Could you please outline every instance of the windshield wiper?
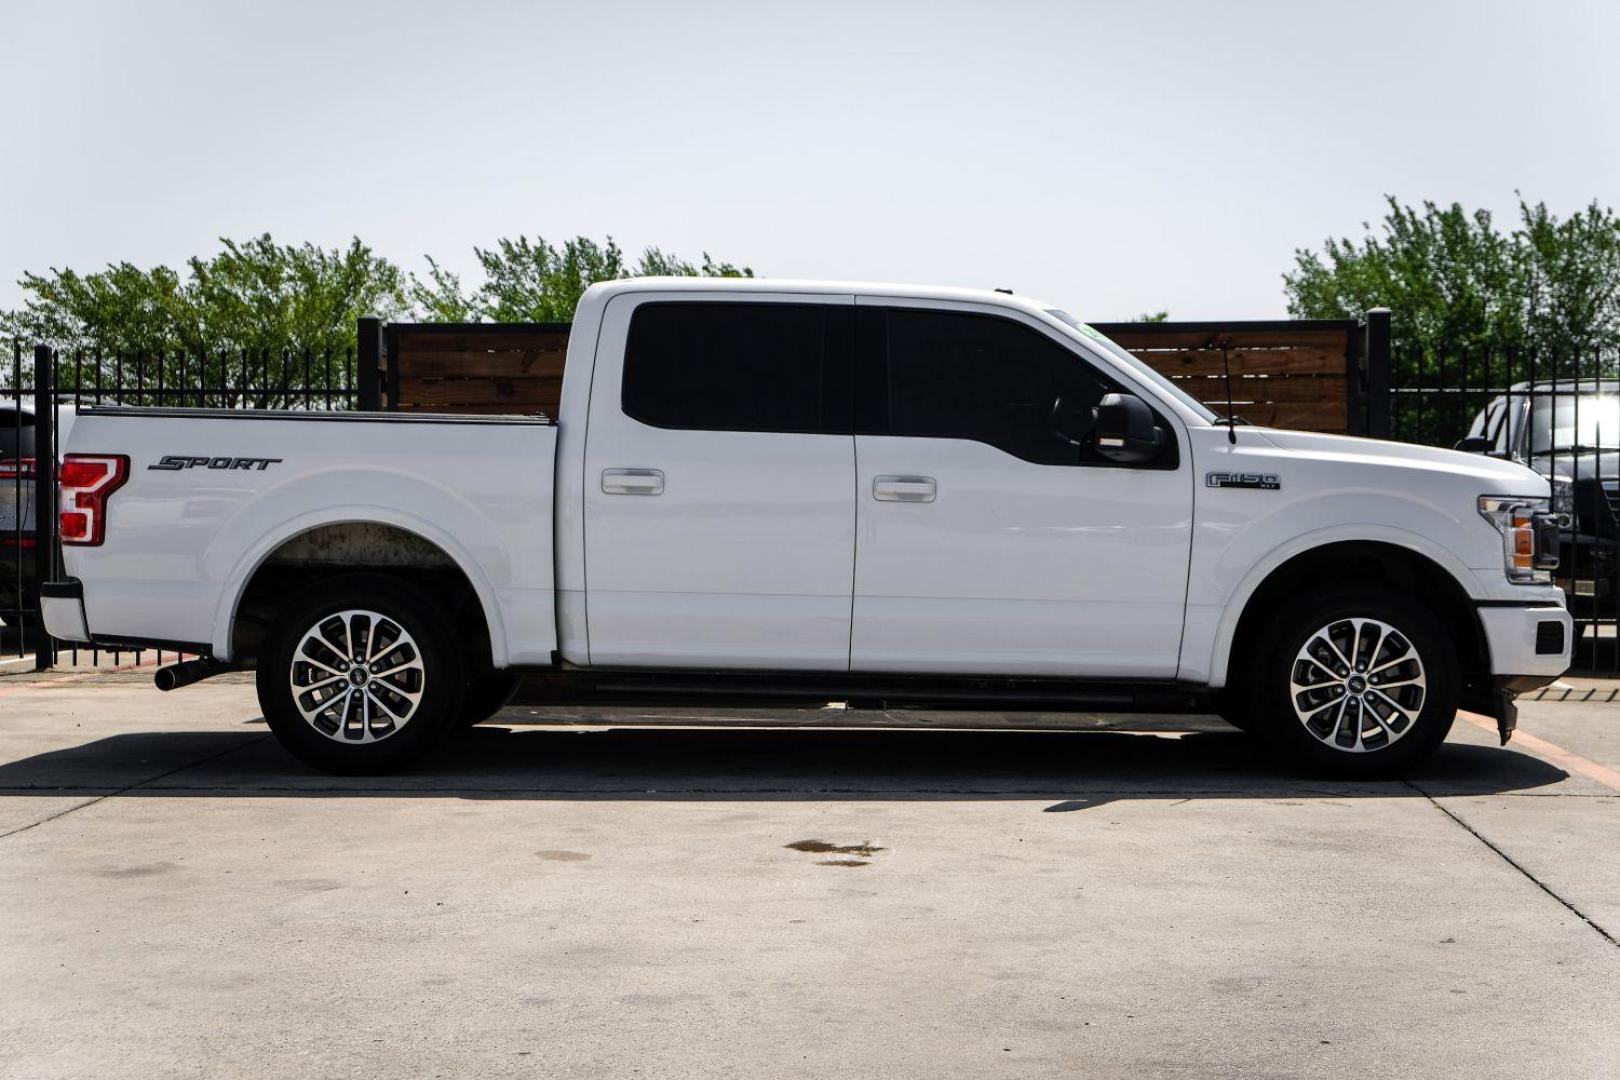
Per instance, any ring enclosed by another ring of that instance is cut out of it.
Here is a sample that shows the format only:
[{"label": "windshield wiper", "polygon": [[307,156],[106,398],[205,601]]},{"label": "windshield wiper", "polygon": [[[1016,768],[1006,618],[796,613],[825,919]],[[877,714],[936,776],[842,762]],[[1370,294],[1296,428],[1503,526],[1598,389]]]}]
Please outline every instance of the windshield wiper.
[{"label": "windshield wiper", "polygon": [[1620,452],[1620,446],[1610,445],[1573,444],[1569,445],[1531,451],[1533,456],[1544,456],[1562,454],[1598,452]]},{"label": "windshield wiper", "polygon": [[1217,417],[1212,423],[1213,426],[1252,425],[1251,421],[1243,417],[1237,416],[1230,416],[1226,417]]}]

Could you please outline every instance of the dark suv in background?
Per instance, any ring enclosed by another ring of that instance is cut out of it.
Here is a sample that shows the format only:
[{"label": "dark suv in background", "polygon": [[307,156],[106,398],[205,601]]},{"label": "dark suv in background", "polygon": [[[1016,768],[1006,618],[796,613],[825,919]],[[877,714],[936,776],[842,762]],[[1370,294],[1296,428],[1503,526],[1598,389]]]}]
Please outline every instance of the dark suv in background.
[{"label": "dark suv in background", "polygon": [[1620,380],[1573,379],[1513,384],[1506,394],[1496,397],[1474,419],[1467,435],[1456,444],[1458,449],[1522,462],[1551,481],[1554,511],[1563,515],[1561,558],[1554,577],[1567,594],[1571,614],[1581,619],[1620,618],[1620,596],[1616,592],[1617,554],[1620,550]]},{"label": "dark suv in background", "polygon": [[34,545],[32,505],[34,494],[35,424],[33,410],[21,404],[0,402],[0,622],[4,623],[0,635],[13,636],[17,631],[25,611],[31,611],[37,606],[32,595],[34,575]]}]

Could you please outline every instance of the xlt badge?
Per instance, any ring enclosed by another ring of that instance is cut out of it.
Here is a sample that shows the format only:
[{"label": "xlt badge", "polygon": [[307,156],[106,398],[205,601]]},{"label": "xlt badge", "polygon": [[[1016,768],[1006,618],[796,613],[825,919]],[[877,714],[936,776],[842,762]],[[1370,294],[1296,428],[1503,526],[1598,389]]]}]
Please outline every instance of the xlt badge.
[{"label": "xlt badge", "polygon": [[169,471],[177,471],[194,468],[206,468],[214,470],[235,470],[264,471],[271,464],[279,463],[284,459],[266,458],[232,457],[224,456],[216,457],[181,455],[164,455],[158,462],[148,466],[148,470]]},{"label": "xlt badge", "polygon": [[1264,490],[1280,490],[1280,478],[1277,474],[1210,472],[1206,474],[1206,486],[1214,488],[1240,488]]}]

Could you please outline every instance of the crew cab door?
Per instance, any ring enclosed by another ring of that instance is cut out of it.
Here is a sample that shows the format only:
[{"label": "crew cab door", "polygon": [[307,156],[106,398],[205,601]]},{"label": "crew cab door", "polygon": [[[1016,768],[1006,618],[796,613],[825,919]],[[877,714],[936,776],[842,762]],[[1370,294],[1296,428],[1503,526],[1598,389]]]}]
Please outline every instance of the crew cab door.
[{"label": "crew cab door", "polygon": [[973,305],[861,297],[858,310],[857,549],[851,660],[852,670],[1152,678],[1176,675],[1189,561],[1193,491],[1186,441],[1170,416],[1159,416],[1172,444],[1150,466],[1126,467],[1107,462],[1089,443],[1090,411],[1105,393],[1128,389],[1031,315]]},{"label": "crew cab door", "polygon": [[815,294],[626,294],[608,302],[591,385],[584,477],[586,620],[591,664],[847,671],[854,556],[853,297]]}]

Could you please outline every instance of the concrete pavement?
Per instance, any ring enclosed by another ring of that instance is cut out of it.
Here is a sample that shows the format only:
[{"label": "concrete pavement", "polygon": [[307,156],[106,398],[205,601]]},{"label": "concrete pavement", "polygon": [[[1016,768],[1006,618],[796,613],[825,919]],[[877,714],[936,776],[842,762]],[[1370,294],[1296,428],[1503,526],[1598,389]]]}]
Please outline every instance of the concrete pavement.
[{"label": "concrete pavement", "polygon": [[[162,695],[130,677],[0,678],[0,1077],[902,1077],[1609,1076],[1619,1072],[1620,792],[1604,778],[1620,765],[1620,705],[1528,703],[1520,729],[1563,752],[1558,764],[1462,722],[1433,766],[1409,782],[1345,785],[1282,776],[1218,720],[1081,717],[1068,732],[602,728],[600,722],[681,722],[691,714],[518,709],[456,741],[436,767],[405,777],[344,780],[308,773],[268,739],[247,685],[237,676]],[[728,721],[759,726],[807,718],[736,710]],[[815,714],[827,726],[870,717]]]}]

